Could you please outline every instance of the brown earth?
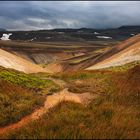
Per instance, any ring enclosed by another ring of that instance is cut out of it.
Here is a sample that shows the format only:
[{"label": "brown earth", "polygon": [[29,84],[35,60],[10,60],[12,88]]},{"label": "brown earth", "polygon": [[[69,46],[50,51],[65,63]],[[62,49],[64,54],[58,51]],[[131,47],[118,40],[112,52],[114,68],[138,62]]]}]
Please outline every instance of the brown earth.
[{"label": "brown earth", "polygon": [[99,63],[94,64],[96,65],[91,66],[88,68],[87,69],[87,70],[98,69],[105,68],[113,66],[118,66],[128,63],[135,61],[136,61],[140,60],[140,34],[137,35],[121,43],[105,53],[99,57],[99,58],[95,61]]},{"label": "brown earth", "polygon": [[[68,63],[69,61],[70,60],[58,63],[51,64],[46,67],[46,68],[51,69],[55,72],[73,71],[81,70],[86,69],[91,70],[96,68],[96,63],[98,67],[98,62],[100,65],[100,62],[105,61],[104,65],[103,67],[108,67],[108,65],[106,63],[113,60],[114,58],[114,63],[109,65],[114,66],[121,64],[123,64],[131,62],[136,60],[140,60],[139,53],[139,46],[140,36],[139,34],[137,35],[132,37],[116,45],[115,46],[108,49],[103,52],[99,52],[94,54],[90,57],[76,64],[72,64]],[[117,58],[115,57],[118,57],[113,55],[120,55],[123,57]],[[80,59],[80,57],[82,58],[83,56],[82,54],[82,56],[78,56]],[[77,57],[74,57],[70,59],[74,59],[73,60]],[[99,66],[99,69],[102,68],[102,67]],[[119,61],[117,61],[117,59],[121,60]],[[87,55],[86,53],[85,56]]]},{"label": "brown earth", "polygon": [[[33,63],[41,65],[43,67],[45,67],[51,71],[55,72],[64,71],[72,71],[76,70],[83,69],[91,65],[90,63],[95,57],[99,56],[100,53],[96,53],[92,55],[90,54],[97,50],[104,48],[110,47],[114,44],[118,43],[119,42],[111,41],[103,41],[97,42],[99,41],[91,42],[41,42],[13,41],[0,41],[0,48],[12,53],[25,59],[32,62]],[[91,56],[92,57],[88,58],[77,64],[71,64],[70,61],[74,61],[76,59],[82,59],[87,56]]]},{"label": "brown earth", "polygon": [[22,71],[26,73],[31,73],[44,72],[48,72],[50,73],[51,71],[43,69],[43,68],[30,62],[31,61],[28,61],[15,55],[5,51],[4,50],[0,49],[0,66],[2,66],[8,68],[14,69],[20,71]]},{"label": "brown earth", "polygon": [[[79,43],[73,42],[69,43],[63,42],[56,43],[50,42],[38,42],[32,43],[34,42],[9,41],[0,41],[0,48],[7,51],[17,55],[34,63],[39,64],[47,64],[53,62],[57,60],[59,61],[70,58],[82,55],[92,50],[96,50],[98,48],[97,44],[96,46],[93,46],[89,43]],[[86,45],[86,49],[85,47]]]}]

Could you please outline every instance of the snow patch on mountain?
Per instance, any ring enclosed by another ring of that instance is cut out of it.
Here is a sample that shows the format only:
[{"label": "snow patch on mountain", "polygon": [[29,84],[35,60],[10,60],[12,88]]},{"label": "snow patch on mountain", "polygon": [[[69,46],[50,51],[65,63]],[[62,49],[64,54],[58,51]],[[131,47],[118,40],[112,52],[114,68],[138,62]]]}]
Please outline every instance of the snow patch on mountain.
[{"label": "snow patch on mountain", "polygon": [[97,38],[104,39],[112,39],[112,37],[104,36],[96,36]]},{"label": "snow patch on mountain", "polygon": [[95,32],[93,33],[96,35],[100,34],[101,33]]},{"label": "snow patch on mountain", "polygon": [[3,34],[3,35],[0,39],[3,40],[10,40],[9,37],[13,34],[11,33],[7,34]]}]

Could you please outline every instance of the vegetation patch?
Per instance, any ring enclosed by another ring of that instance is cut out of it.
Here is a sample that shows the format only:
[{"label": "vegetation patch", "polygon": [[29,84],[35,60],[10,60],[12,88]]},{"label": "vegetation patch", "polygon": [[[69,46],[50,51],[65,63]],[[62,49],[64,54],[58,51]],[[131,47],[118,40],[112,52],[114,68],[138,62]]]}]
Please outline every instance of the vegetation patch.
[{"label": "vegetation patch", "polygon": [[[44,99],[45,99],[43,95],[47,94],[51,94],[61,89],[60,88],[60,87],[52,81],[47,79],[43,79],[39,78],[39,76],[32,74],[27,74],[20,72],[14,71],[16,70],[6,69],[1,67],[0,70],[0,116],[0,126],[4,126],[18,121],[23,117],[29,114],[36,108],[42,105],[43,105]],[[41,73],[38,75],[42,75]],[[46,76],[47,78],[47,74],[45,74]]]},{"label": "vegetation patch", "polygon": [[49,114],[44,115],[42,118],[37,121],[32,122],[19,130],[17,130],[11,133],[5,135],[4,138],[25,139],[25,138],[30,139],[38,138],[37,139],[41,138],[52,139],[92,139],[90,138],[97,139],[119,139],[140,138],[139,131],[139,121],[138,116],[140,112],[139,110],[134,107],[128,106],[124,106],[114,103],[110,101],[106,101],[104,97],[99,97],[98,102],[99,100],[101,101],[97,104],[96,100],[92,101],[87,107],[81,106],[80,104],[76,104],[71,102],[64,102],[60,104],[56,107],[51,110]]},{"label": "vegetation patch", "polygon": [[3,69],[1,70],[0,71],[0,78],[7,81],[11,82],[13,84],[18,85],[25,88],[29,89],[36,92],[44,93],[48,94],[46,93],[50,92],[59,90],[59,86],[52,81],[47,79],[42,79],[34,75],[22,73],[20,72],[14,71]]},{"label": "vegetation patch", "polygon": [[50,112],[41,117],[39,120],[33,121],[18,130],[5,134],[0,138],[27,139],[37,139],[41,138],[48,139],[106,139],[140,139],[140,104],[140,84],[140,67],[136,67],[126,72],[90,71],[76,72],[64,74],[58,74],[53,77],[58,78],[65,80],[70,87],[70,91],[71,90],[75,91],[74,86],[79,89],[76,89],[79,93],[85,89],[93,94],[100,94],[97,98],[92,100],[86,107],[80,104],[71,102],[63,102],[58,105],[50,110]]},{"label": "vegetation patch", "polygon": [[7,124],[13,123],[20,120],[23,117],[30,113],[36,108],[42,105],[44,101],[44,100],[43,96],[37,95],[39,94],[34,94],[28,90],[26,90],[21,87],[14,85],[13,84],[3,80],[0,80],[0,126],[9,125]]},{"label": "vegetation patch", "polygon": [[101,78],[109,76],[110,72],[100,71],[102,72],[98,71],[76,71],[78,72],[73,72],[59,73],[52,76],[52,77],[61,79],[67,81],[82,80],[93,78],[98,79],[96,78]]},{"label": "vegetation patch", "polygon": [[105,70],[113,71],[120,72],[118,71],[124,72],[140,64],[140,61],[136,61],[132,62],[125,64],[121,66],[116,66],[108,68],[105,68]]}]

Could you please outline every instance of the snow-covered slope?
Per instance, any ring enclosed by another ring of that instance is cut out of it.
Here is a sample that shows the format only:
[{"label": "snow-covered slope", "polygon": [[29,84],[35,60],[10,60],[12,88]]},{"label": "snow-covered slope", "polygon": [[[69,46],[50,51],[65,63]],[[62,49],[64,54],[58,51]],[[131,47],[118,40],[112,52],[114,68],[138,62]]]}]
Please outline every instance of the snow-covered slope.
[{"label": "snow-covered slope", "polygon": [[3,40],[10,40],[9,37],[13,34],[11,33],[7,34],[3,34],[3,35],[0,39]]}]

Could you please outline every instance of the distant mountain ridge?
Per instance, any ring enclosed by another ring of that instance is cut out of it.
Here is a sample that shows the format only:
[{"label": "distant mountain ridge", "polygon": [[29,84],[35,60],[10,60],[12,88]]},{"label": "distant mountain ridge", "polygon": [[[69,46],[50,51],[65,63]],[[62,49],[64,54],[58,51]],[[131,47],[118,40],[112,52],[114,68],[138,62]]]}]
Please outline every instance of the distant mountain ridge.
[{"label": "distant mountain ridge", "polygon": [[129,26],[125,25],[118,28],[121,29],[137,29],[135,28],[140,29],[140,25],[133,25],[135,26],[127,25]]},{"label": "distant mountain ridge", "polygon": [[6,29],[2,28],[0,28],[0,31],[8,31]]},{"label": "distant mountain ridge", "polygon": [[[100,31],[104,30],[119,29],[137,29],[135,28],[140,29],[140,25],[123,25],[117,28],[100,28],[102,29],[96,28],[89,28],[91,27],[87,28],[89,27],[74,28],[61,28],[47,29],[35,30],[23,31],[25,30],[16,31],[19,32],[24,32],[39,31],[58,31],[56,32],[65,31],[63,32],[68,31],[85,31],[96,30]],[[4,28],[0,28],[0,31],[8,31]],[[15,31],[10,31],[13,32],[17,32]]]},{"label": "distant mountain ridge", "polygon": [[17,40],[33,42],[37,42],[56,41],[77,41],[75,42],[80,41],[78,42],[85,41],[98,41],[102,40],[103,41],[108,39],[113,40],[122,41],[128,39],[128,38],[138,34],[140,33],[140,25],[134,26],[122,26],[118,28],[99,29],[89,28],[81,28],[77,29],[71,28],[60,28],[48,30],[46,29],[42,30],[24,31],[5,31],[5,29],[0,30],[0,39],[3,35],[3,33],[8,33],[6,34],[12,33],[11,37],[10,35],[10,40]]}]

